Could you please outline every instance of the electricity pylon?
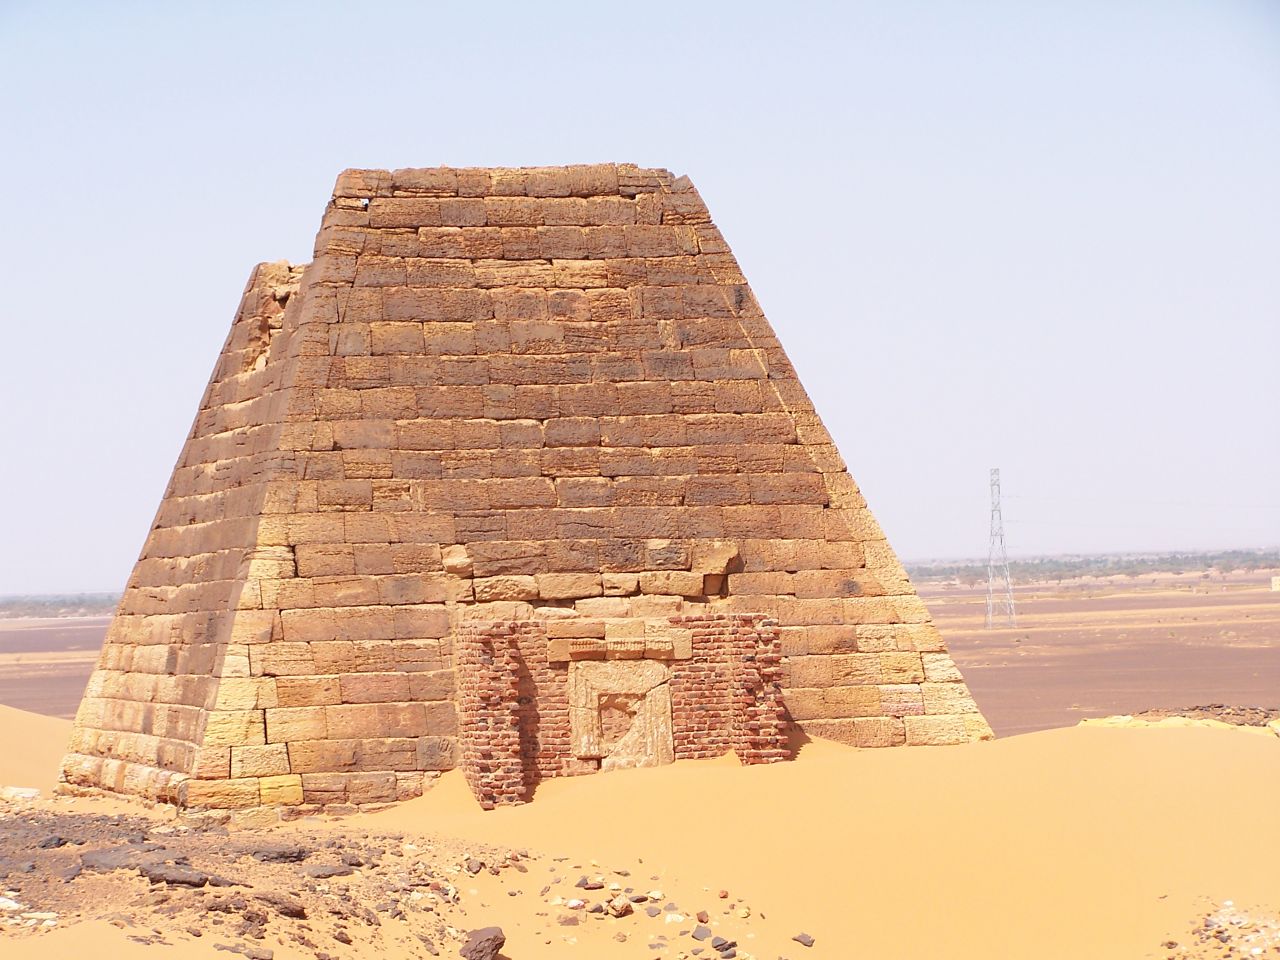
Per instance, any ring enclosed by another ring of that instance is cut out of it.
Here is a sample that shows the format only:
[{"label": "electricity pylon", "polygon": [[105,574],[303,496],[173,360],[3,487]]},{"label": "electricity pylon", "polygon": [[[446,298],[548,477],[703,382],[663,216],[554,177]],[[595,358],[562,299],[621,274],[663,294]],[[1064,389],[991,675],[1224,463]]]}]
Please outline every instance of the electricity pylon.
[{"label": "electricity pylon", "polygon": [[1017,626],[1013,594],[1005,543],[1001,503],[999,468],[991,468],[990,473],[991,509],[986,608],[986,628]]}]

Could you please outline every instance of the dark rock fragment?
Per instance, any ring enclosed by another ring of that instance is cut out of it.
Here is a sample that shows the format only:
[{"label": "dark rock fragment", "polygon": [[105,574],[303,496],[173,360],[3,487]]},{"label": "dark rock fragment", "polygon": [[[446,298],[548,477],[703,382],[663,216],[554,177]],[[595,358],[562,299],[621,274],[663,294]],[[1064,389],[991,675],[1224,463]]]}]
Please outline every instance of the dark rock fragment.
[{"label": "dark rock fragment", "polygon": [[280,915],[295,919],[307,919],[307,914],[304,903],[300,900],[287,894],[274,891],[265,891],[257,894],[257,899],[275,909]]},{"label": "dark rock fragment", "polygon": [[305,875],[314,879],[326,879],[350,875],[354,872],[352,867],[348,865],[314,864],[308,864],[301,867],[301,872]]},{"label": "dark rock fragment", "polygon": [[492,926],[471,931],[468,935],[468,939],[460,949],[460,955],[466,960],[495,960],[506,941],[505,935],[501,928],[496,926]]},{"label": "dark rock fragment", "polygon": [[152,884],[163,883],[191,887],[204,887],[209,881],[209,875],[189,867],[176,864],[144,864],[138,867],[140,873],[148,879]]}]

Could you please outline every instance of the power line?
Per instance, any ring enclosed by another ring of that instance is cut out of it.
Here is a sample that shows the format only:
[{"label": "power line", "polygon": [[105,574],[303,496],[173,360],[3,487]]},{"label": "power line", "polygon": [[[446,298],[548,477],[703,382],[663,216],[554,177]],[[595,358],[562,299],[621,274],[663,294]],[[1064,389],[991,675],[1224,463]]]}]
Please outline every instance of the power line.
[{"label": "power line", "polygon": [[1016,627],[1016,619],[1011,579],[1005,542],[1001,503],[1000,473],[998,468],[991,468],[990,473],[991,509],[986,608],[986,628],[993,629],[998,618],[1004,621],[1003,626]]},{"label": "power line", "polygon": [[1082,503],[1086,504],[1109,503],[1119,503],[1133,505],[1158,506],[1205,507],[1220,509],[1241,509],[1280,510],[1280,504],[1230,504],[1195,501],[1168,501],[1141,499],[1119,500],[1112,498],[1046,497],[1019,495],[1010,495],[1009,499],[1032,502],[1055,503]]}]

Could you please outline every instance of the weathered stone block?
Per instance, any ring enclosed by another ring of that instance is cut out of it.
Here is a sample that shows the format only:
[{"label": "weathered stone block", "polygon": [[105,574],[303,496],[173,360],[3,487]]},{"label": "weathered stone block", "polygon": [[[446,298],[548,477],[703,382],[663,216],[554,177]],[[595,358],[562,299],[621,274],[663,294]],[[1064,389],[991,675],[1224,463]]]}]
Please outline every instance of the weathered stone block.
[{"label": "weathered stone block", "polygon": [[278,776],[290,773],[288,749],[283,742],[263,745],[231,747],[230,754],[229,776],[233,778]]},{"label": "weathered stone block", "polygon": [[266,741],[272,743],[290,743],[295,741],[325,739],[329,736],[325,711],[332,708],[321,706],[298,707],[269,709],[265,711]]},{"label": "weathered stone block", "polygon": [[538,580],[532,576],[496,576],[479,578],[474,581],[474,594],[477,602],[520,600],[533,600],[539,598]]},{"label": "weathered stone block", "polygon": [[295,805],[303,802],[302,778],[298,775],[264,776],[260,782],[260,800],[265,805]]},{"label": "weathered stone block", "polygon": [[907,745],[944,745],[968,742],[971,738],[963,717],[953,716],[908,716],[904,718]]},{"label": "weathered stone block", "polygon": [[203,732],[202,743],[207,746],[226,746],[259,745],[265,743],[265,731],[262,710],[215,710],[208,713]]},{"label": "weathered stone block", "polygon": [[550,600],[575,599],[600,596],[603,592],[600,574],[539,574],[536,578],[539,598]]}]

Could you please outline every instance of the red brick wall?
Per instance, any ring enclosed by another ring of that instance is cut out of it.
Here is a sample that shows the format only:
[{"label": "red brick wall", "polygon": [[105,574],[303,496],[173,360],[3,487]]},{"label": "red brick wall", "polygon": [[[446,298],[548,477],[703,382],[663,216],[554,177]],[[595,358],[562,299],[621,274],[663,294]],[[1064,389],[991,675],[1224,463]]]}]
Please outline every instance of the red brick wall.
[{"label": "red brick wall", "polygon": [[[462,766],[469,785],[483,807],[523,802],[541,779],[596,771],[600,761],[578,759],[570,753],[570,727],[567,688],[568,665],[549,662],[545,624],[526,622],[472,622],[461,627],[457,645],[459,728]],[[780,691],[781,656],[776,622],[747,615],[707,615],[672,619],[670,624],[693,631],[692,658],[671,662],[672,723],[676,759],[711,758],[733,749],[744,764],[789,759],[786,715]]]},{"label": "red brick wall", "polygon": [[733,749],[744,764],[789,759],[787,721],[780,690],[781,660],[778,622],[750,615],[709,615],[671,619],[673,624],[693,631],[692,658],[673,662],[671,685],[676,759],[711,758]]},{"label": "red brick wall", "polygon": [[525,779],[521,755],[519,707],[519,681],[516,668],[519,633],[531,625],[489,623],[463,626],[459,632],[457,653],[458,677],[459,736],[463,771],[470,788],[483,808],[490,809],[497,805],[523,802],[525,798]]}]

